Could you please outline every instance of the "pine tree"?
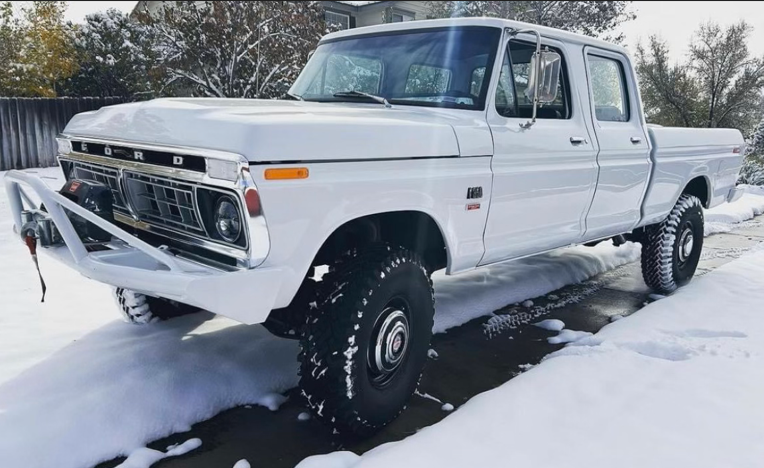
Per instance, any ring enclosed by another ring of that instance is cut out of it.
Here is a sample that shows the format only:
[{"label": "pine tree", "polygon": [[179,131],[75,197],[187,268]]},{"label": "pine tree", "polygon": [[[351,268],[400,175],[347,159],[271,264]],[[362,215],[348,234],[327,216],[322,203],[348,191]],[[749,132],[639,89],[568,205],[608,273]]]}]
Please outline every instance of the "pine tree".
[{"label": "pine tree", "polygon": [[83,25],[76,30],[75,47],[78,59],[78,71],[64,83],[64,91],[70,96],[117,96],[129,99],[147,97],[151,97],[155,90],[151,88],[155,81],[161,77],[155,66],[157,53],[153,48],[154,40],[151,29],[116,9],[110,9],[105,12],[99,12],[87,16]]}]

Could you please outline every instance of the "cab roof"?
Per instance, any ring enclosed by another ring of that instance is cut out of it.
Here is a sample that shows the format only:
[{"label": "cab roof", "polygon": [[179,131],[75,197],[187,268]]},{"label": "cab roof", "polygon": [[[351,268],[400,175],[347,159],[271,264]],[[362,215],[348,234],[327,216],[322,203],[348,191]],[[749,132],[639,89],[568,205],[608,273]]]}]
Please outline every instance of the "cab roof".
[{"label": "cab roof", "polygon": [[472,17],[470,18],[455,18],[412,21],[386,24],[343,30],[328,34],[322,38],[322,42],[326,41],[378,33],[436,28],[472,26],[479,26],[503,29],[507,28],[518,29],[533,29],[538,31],[542,37],[558,40],[562,42],[588,45],[628,55],[628,51],[621,46],[588,36],[543,26],[505,19],[482,17]]}]

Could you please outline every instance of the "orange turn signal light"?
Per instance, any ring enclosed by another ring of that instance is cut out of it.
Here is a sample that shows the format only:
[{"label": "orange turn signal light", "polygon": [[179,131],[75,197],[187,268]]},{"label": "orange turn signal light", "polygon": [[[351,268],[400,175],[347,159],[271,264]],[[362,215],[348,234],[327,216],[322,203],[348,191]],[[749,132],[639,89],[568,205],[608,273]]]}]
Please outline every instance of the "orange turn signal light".
[{"label": "orange turn signal light", "polygon": [[265,180],[279,180],[300,179],[304,179],[308,178],[309,174],[308,168],[304,167],[297,167],[293,168],[280,168],[266,169],[264,174]]}]

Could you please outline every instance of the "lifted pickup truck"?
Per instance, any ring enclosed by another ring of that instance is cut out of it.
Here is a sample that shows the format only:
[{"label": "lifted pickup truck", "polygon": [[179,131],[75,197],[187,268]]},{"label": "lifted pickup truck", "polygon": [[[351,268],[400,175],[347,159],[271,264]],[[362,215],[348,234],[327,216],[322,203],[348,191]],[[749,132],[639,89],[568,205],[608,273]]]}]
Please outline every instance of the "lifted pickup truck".
[{"label": "lifted pickup truck", "polygon": [[[345,436],[365,437],[397,417],[415,389],[426,360],[434,314],[432,271],[445,268],[450,275],[575,244],[591,244],[604,240],[641,242],[643,279],[658,292],[669,293],[692,279],[703,245],[703,210],[740,196],[735,187],[745,142],[738,130],[659,128],[645,124],[634,68],[624,48],[580,35],[506,20],[478,18],[400,23],[335,32],[324,37],[289,93],[294,100],[164,99],[114,106],[74,116],[59,139],[59,160],[68,183],[57,193],[28,173],[11,171],[5,178],[17,232],[86,276],[113,286],[126,319],[139,324],[202,308],[248,324],[262,323],[275,333],[300,339],[301,392],[314,414]],[[24,187],[32,188],[45,207],[36,206]]]}]

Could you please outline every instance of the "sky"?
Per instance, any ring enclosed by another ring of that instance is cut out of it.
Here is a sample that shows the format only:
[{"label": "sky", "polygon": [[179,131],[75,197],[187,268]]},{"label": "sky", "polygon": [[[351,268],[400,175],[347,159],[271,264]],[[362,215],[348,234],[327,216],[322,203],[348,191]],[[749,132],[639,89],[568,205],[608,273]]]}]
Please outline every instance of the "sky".
[{"label": "sky", "polygon": [[[637,12],[637,19],[622,25],[620,29],[626,36],[626,45],[633,51],[641,39],[644,43],[651,34],[659,34],[667,41],[670,47],[672,59],[681,60],[686,56],[688,45],[694,32],[702,22],[713,20],[726,25],[745,19],[755,28],[749,42],[749,47],[753,53],[759,56],[764,55],[764,2],[726,1],[696,1],[690,2],[668,1],[634,1],[632,8]],[[71,1],[65,18],[75,22],[81,22],[86,14],[112,7],[127,12],[131,11],[137,1]]]}]

